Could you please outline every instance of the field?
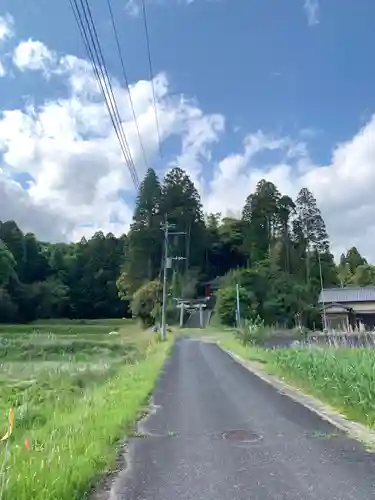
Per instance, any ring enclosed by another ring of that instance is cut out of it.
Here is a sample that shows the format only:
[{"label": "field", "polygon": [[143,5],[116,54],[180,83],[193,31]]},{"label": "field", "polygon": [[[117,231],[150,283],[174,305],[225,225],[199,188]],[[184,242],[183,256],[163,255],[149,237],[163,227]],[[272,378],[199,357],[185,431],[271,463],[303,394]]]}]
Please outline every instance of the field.
[{"label": "field", "polygon": [[[0,444],[0,465],[4,482],[2,499],[17,499],[64,500],[83,499],[100,475],[115,459],[117,441],[122,438],[131,428],[154,385],[155,380],[169,348],[169,343],[156,343],[149,332],[142,331],[134,324],[126,320],[109,320],[105,321],[45,322],[32,325],[0,325],[0,435],[6,434],[9,407],[15,408],[15,426],[7,448],[4,442]],[[109,335],[112,330],[118,333]]]}]

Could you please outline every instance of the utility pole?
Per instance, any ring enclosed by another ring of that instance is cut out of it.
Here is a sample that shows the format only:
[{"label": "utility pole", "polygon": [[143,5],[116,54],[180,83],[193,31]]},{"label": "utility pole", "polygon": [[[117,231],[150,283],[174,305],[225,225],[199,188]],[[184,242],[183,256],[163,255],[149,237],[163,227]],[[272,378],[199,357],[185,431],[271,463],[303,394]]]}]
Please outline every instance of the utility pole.
[{"label": "utility pole", "polygon": [[163,275],[163,287],[162,310],[162,330],[161,335],[163,342],[166,338],[166,314],[167,292],[167,281],[168,257],[168,244],[169,228],[167,218],[165,219],[164,234],[164,252]]},{"label": "utility pole", "polygon": [[236,287],[236,304],[237,328],[240,328],[241,326],[240,308],[239,291],[239,286],[237,282]]},{"label": "utility pole", "polygon": [[172,266],[172,260],[185,260],[185,257],[169,257],[168,253],[169,247],[169,236],[175,235],[173,236],[183,235],[187,232],[170,232],[169,229],[174,227],[174,225],[169,224],[167,216],[165,217],[164,232],[164,252],[163,271],[164,269],[163,278],[163,287],[162,310],[162,323],[161,334],[162,340],[166,340],[166,318],[167,292],[167,275],[168,271]]},{"label": "utility pole", "polygon": [[320,253],[318,249],[317,251],[318,255],[319,269],[320,276],[321,294],[322,298],[323,314],[324,331],[327,331],[327,320],[325,306],[324,296],[323,281],[322,268],[321,264]]},{"label": "utility pole", "polygon": [[184,312],[185,307],[184,309],[184,303],[185,302],[181,301],[180,306],[180,328],[184,327],[183,326]]}]

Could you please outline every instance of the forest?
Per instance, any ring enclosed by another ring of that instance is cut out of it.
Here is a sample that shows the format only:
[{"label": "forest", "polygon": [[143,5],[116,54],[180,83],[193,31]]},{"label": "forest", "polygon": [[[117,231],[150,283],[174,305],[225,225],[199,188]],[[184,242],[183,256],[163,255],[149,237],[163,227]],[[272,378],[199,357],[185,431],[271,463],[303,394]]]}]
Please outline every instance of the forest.
[{"label": "forest", "polygon": [[319,267],[320,262],[324,287],[375,284],[375,268],[364,259],[355,247],[350,248],[337,265],[332,254],[324,221],[313,194],[306,188],[301,189],[295,200],[281,193],[273,183],[263,179],[259,181],[254,192],[247,195],[240,218],[223,217],[220,213],[205,215],[198,191],[185,171],[177,167],[169,171],[161,182],[152,168],[148,170],[138,193],[132,224],[127,234],[117,237],[112,234],[95,233],[91,238],[72,243],[54,243],[39,241],[33,233],[24,234],[15,221],[0,221],[0,322],[27,322],[43,318],[109,318],[138,316],[147,323],[152,320],[160,306],[160,296],[164,239],[163,225],[167,222],[174,232],[168,240],[169,254],[174,257],[169,276],[169,310],[175,310],[174,296],[189,298],[204,295],[204,283],[219,277],[219,290],[215,293],[217,313],[224,324],[233,324],[233,304],[236,283],[240,284],[240,300],[245,317],[258,316],[266,323],[292,325],[298,316],[307,325],[320,320],[316,304],[321,285]]}]

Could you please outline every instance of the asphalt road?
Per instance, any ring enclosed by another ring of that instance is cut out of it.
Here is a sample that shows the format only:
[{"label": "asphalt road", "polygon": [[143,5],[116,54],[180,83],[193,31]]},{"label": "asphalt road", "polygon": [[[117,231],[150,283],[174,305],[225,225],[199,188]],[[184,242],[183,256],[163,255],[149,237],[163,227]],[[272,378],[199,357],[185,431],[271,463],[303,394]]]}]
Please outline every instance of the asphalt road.
[{"label": "asphalt road", "polygon": [[375,495],[375,455],[368,452],[357,442],[348,438],[330,424],[251,374],[215,345],[193,340],[182,340],[177,343],[161,377],[154,395],[154,403],[159,406],[140,426],[140,436],[130,440],[128,472],[119,476],[114,497],[118,500],[311,500],[369,500]]}]

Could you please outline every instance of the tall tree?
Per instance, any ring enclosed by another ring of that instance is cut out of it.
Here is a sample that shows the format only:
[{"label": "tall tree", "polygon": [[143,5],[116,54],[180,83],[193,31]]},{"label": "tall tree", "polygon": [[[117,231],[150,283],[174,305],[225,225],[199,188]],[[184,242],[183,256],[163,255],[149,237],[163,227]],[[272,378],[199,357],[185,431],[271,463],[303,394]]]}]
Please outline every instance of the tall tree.
[{"label": "tall tree", "polygon": [[246,200],[242,215],[243,220],[249,223],[246,236],[246,248],[250,256],[251,261],[256,262],[263,260],[270,255],[277,231],[278,219],[278,204],[281,196],[276,186],[271,182],[262,179],[257,185],[255,193],[249,195]]},{"label": "tall tree", "polygon": [[[322,279],[324,286],[353,284],[361,286],[375,283],[375,272],[354,246],[341,256],[340,266],[336,266],[329,250],[328,238],[323,219],[312,195],[307,189],[301,190],[295,203],[287,196],[283,196],[274,184],[262,179],[247,199],[241,220],[210,213],[204,220],[200,197],[189,176],[182,169],[174,168],[165,177],[162,187],[153,169],[148,171],[141,187],[135,208],[133,223],[128,235],[119,237],[99,231],[90,238],[76,243],[42,243],[31,233],[24,234],[14,221],[0,223],[0,321],[28,321],[39,318],[60,317],[94,318],[105,317],[118,317],[130,314],[129,303],[139,315],[145,314],[148,322],[152,322],[160,311],[160,284],[159,277],[164,239],[160,226],[167,215],[175,230],[187,235],[169,238],[170,255],[188,257],[187,262],[175,262],[169,283],[172,294],[188,298],[203,293],[207,281],[220,275],[223,288],[229,286],[228,304],[232,303],[234,284],[238,283],[245,289],[244,300],[250,300],[249,318],[256,313],[268,324],[294,325],[297,317],[310,326],[319,322],[319,312],[315,306]],[[158,291],[154,297],[148,293],[154,289]],[[176,312],[174,302],[168,310]]]},{"label": "tall tree", "polygon": [[311,192],[306,188],[302,188],[297,197],[296,202],[296,216],[293,222],[294,237],[297,247],[302,250],[305,260],[306,279],[308,284],[310,281],[310,263],[312,250],[316,250],[320,253],[325,253],[329,252],[329,242],[325,224],[315,199]]},{"label": "tall tree", "polygon": [[348,264],[350,270],[352,274],[354,274],[359,266],[367,265],[367,260],[363,257],[355,246],[352,246],[348,251],[346,255],[347,256],[342,255],[340,261],[343,264]]},{"label": "tall tree", "polygon": [[126,271],[131,286],[136,289],[145,281],[154,279],[160,271],[162,252],[162,244],[163,240],[161,228],[162,217],[161,210],[161,189],[159,181],[154,170],[149,168],[141,185],[136,203],[133,220],[128,237],[128,249]]},{"label": "tall tree", "polygon": [[0,222],[0,238],[12,254],[15,260],[16,266],[16,270],[21,280],[24,267],[25,263],[25,247],[24,236],[22,232],[17,225],[15,221],[7,221],[5,222]]},{"label": "tall tree", "polygon": [[244,247],[246,222],[230,217],[221,218],[221,214],[210,214],[206,216],[206,249],[205,278],[209,280],[225,274],[232,268],[242,267],[246,265],[248,259]]},{"label": "tall tree", "polygon": [[290,234],[290,229],[291,217],[295,210],[295,204],[289,196],[283,195],[278,201],[277,208],[277,212],[278,218],[281,243],[281,259],[279,262],[280,267],[285,271],[288,272],[290,271],[290,253],[291,249]]},{"label": "tall tree", "polygon": [[181,257],[186,257],[185,266],[185,271],[190,266],[202,266],[205,261],[205,254],[206,238],[204,218],[201,201],[199,194],[193,183],[186,172],[179,167],[175,167],[166,174],[162,188],[162,212],[168,219],[169,223],[173,224],[176,232],[185,232],[185,237],[180,236],[175,238],[171,241],[171,251]]},{"label": "tall tree", "polygon": [[12,253],[8,249],[0,238],[0,288],[8,284],[11,277],[15,272],[16,263]]},{"label": "tall tree", "polygon": [[21,275],[22,281],[26,283],[31,283],[35,281],[44,281],[52,271],[49,264],[47,249],[42,246],[37,240],[34,234],[30,233],[24,234],[24,262]]}]

